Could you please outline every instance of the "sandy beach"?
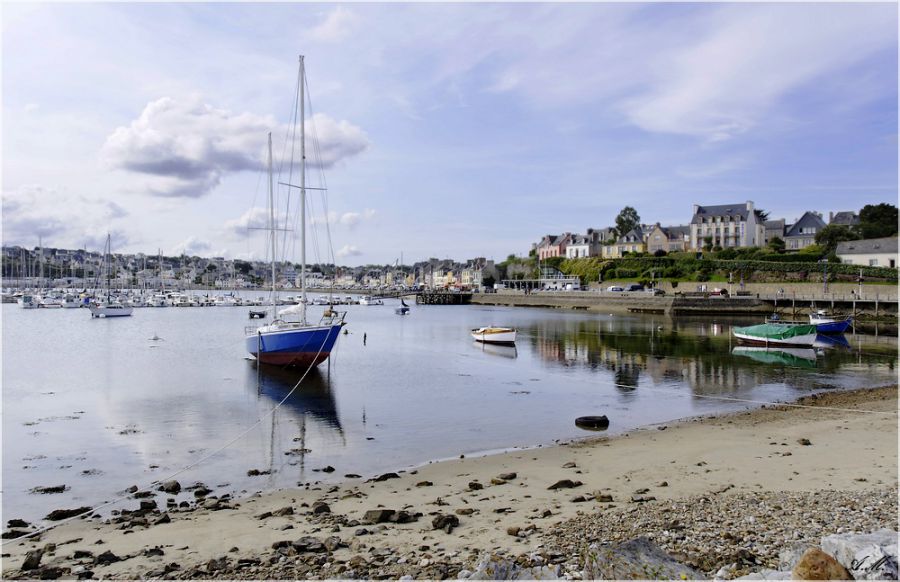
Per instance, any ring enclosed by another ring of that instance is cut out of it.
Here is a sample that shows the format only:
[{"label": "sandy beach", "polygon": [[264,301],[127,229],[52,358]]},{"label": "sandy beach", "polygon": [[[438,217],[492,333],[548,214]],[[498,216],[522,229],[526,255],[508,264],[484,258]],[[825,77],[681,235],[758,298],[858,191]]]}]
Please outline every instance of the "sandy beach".
[{"label": "sandy beach", "polygon": [[[110,518],[77,518],[37,537],[3,545],[4,578],[64,577],[69,578],[243,578],[378,577],[455,578],[484,552],[504,552],[512,556],[540,552],[543,560],[565,564],[583,543],[625,540],[630,536],[663,531],[654,519],[697,521],[706,510],[708,520],[702,528],[690,528],[666,547],[706,572],[713,572],[729,559],[727,538],[714,553],[701,538],[723,520],[721,502],[733,509],[728,518],[737,523],[761,500],[785,513],[774,525],[753,520],[743,523],[766,534],[753,542],[760,563],[770,563],[782,543],[843,531],[897,528],[897,386],[805,397],[794,406],[776,406],[643,428],[615,438],[601,437],[554,446],[428,464],[412,471],[347,479],[337,485],[315,485],[230,499],[199,496],[189,507],[167,507],[167,494],[156,490],[153,497],[128,500],[117,506],[123,512]],[[26,554],[43,548],[38,569],[21,570]],[[828,523],[816,522],[816,511],[831,517]],[[737,536],[734,548],[747,546],[746,539]],[[17,517],[8,508],[5,520]]]}]

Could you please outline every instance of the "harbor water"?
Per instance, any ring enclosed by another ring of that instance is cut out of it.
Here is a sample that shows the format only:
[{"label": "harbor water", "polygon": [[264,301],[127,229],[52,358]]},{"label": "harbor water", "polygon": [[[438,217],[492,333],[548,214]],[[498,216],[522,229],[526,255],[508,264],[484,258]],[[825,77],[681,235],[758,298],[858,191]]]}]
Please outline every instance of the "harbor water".
[{"label": "harbor water", "polygon": [[[243,328],[249,324],[247,307],[143,308],[126,318],[92,319],[86,309],[27,310],[8,304],[2,306],[3,351],[3,515],[37,521],[54,509],[96,505],[114,499],[132,484],[142,488],[174,476],[183,486],[201,482],[218,494],[238,495],[320,481],[335,481],[350,473],[367,477],[441,459],[521,447],[531,447],[599,434],[575,427],[576,416],[607,415],[610,434],[685,417],[742,409],[773,401],[791,400],[815,391],[886,385],[896,383],[897,338],[847,335],[848,344],[800,353],[736,350],[730,327],[754,322],[746,319],[679,319],[650,315],[621,316],[559,310],[474,306],[413,306],[408,317],[394,314],[395,300],[381,306],[346,306],[348,323],[328,361],[314,370],[293,390],[305,371],[257,367],[244,351]],[[514,326],[519,330],[516,347],[482,345],[471,340],[469,330],[486,325]],[[64,485],[62,493],[41,494],[34,489]],[[309,307],[315,319],[325,308]],[[178,500],[193,500],[187,491]]]}]

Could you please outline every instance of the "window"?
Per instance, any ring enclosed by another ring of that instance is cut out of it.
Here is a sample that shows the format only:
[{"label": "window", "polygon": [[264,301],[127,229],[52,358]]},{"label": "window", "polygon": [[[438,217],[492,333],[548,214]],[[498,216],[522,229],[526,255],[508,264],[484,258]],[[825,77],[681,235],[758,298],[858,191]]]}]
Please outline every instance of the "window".
[{"label": "window", "polygon": [[878,260],[877,258],[875,259],[870,259],[869,262],[869,266],[878,266]]}]

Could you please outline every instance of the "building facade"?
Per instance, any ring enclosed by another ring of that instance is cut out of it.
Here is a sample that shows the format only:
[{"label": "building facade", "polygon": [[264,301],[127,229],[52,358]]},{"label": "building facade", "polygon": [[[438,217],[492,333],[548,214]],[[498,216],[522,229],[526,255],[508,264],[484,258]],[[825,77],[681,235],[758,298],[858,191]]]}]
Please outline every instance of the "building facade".
[{"label": "building facade", "polygon": [[733,204],[706,206],[694,205],[691,223],[691,249],[702,250],[709,239],[713,247],[734,248],[760,246],[765,236],[765,226],[758,220],[752,200],[742,204]]}]

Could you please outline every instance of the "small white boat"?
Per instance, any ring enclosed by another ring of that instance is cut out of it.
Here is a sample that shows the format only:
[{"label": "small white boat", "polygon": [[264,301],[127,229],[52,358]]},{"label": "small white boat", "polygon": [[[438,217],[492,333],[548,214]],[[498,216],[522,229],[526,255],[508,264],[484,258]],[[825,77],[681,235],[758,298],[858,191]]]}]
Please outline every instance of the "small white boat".
[{"label": "small white boat", "polygon": [[382,300],[376,298],[372,298],[368,296],[361,296],[359,300],[359,304],[365,306],[378,305],[382,305],[384,304]]},{"label": "small white boat", "polygon": [[486,343],[505,344],[511,344],[515,343],[517,331],[513,328],[490,326],[472,329],[471,335],[477,341]]},{"label": "small white boat", "polygon": [[109,317],[120,317],[132,315],[133,308],[129,306],[127,307],[118,303],[104,303],[97,305],[92,305],[89,307],[92,318]]}]

